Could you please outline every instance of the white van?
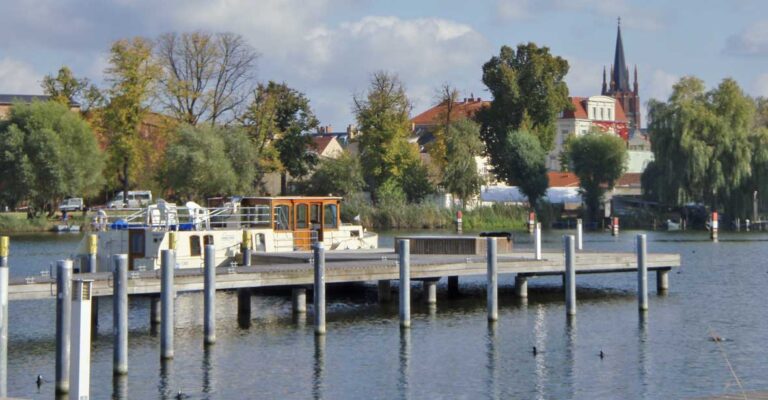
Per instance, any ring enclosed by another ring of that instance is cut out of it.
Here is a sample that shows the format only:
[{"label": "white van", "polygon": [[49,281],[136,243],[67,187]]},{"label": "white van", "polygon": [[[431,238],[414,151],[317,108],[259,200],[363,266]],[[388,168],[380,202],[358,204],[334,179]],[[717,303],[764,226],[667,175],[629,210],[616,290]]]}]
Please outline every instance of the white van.
[{"label": "white van", "polygon": [[124,199],[122,190],[115,195],[115,197],[107,203],[107,208],[139,208],[151,204],[152,200],[152,195],[151,191],[128,191],[128,195],[127,200]]}]

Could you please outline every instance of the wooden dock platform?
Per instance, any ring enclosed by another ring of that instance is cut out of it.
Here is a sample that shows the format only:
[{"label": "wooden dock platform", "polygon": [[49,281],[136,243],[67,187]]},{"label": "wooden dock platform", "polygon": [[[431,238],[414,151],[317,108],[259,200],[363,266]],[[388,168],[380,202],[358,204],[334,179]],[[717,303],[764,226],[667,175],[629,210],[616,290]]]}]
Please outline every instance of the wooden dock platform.
[{"label": "wooden dock platform", "polygon": [[[216,290],[278,286],[307,286],[313,284],[313,268],[310,252],[293,252],[289,253],[254,254],[251,266],[218,267],[217,271]],[[393,249],[379,249],[370,251],[326,252],[326,281],[330,283],[399,280],[398,256]],[[469,255],[422,255],[412,254],[411,259],[411,279],[436,279],[449,276],[484,276],[488,270],[485,256]],[[517,252],[513,254],[499,254],[498,259],[498,274],[515,274],[526,279],[538,276],[561,275],[566,271],[563,252],[543,253],[541,260],[535,260],[533,253]],[[633,253],[612,253],[578,252],[575,259],[576,274],[591,274],[637,272],[637,255]],[[52,299],[56,294],[56,283],[53,277],[35,276],[11,279],[9,290],[9,300]],[[150,271],[129,271],[128,295],[160,294],[160,270]],[[204,287],[204,275],[201,269],[175,269],[174,287],[178,291],[202,291]],[[647,270],[665,273],[674,268],[680,267],[680,256],[676,254],[655,254],[647,254]],[[110,296],[113,292],[112,273],[95,273],[91,274],[76,274],[74,276],[94,280],[92,292],[93,296]]]}]

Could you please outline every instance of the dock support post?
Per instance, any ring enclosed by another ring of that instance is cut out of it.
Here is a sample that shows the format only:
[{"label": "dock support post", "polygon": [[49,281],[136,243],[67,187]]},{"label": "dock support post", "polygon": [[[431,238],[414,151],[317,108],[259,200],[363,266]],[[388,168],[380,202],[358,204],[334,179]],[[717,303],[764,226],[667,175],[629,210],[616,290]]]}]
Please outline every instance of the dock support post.
[{"label": "dock support post", "polygon": [[392,299],[391,284],[391,280],[378,280],[378,302],[383,303],[390,302]]},{"label": "dock support post", "polygon": [[528,277],[518,274],[515,277],[515,281],[514,292],[517,297],[522,298],[528,298]]},{"label": "dock support post", "polygon": [[216,340],[216,318],[215,305],[216,283],[215,246],[211,245],[205,245],[204,268],[204,344],[209,345],[214,344]]},{"label": "dock support post", "polygon": [[3,235],[0,239],[0,398],[7,396],[7,355],[8,348],[7,344],[8,340],[8,301],[9,269],[8,259],[9,249],[9,237]]},{"label": "dock support post", "polygon": [[292,289],[292,309],[294,314],[302,314],[306,313],[307,309],[306,302],[306,288],[302,287],[296,287]]},{"label": "dock support post", "polygon": [[568,316],[572,316],[576,314],[576,287],[575,262],[574,236],[570,235],[564,236],[565,256],[565,271],[566,269],[565,277],[566,307],[566,312]]},{"label": "dock support post", "polygon": [[92,285],[93,281],[81,279],[77,279],[72,282],[72,291],[73,297],[71,301],[72,309],[72,365],[69,385],[71,390],[70,399],[89,399],[90,397],[91,329],[91,315]]},{"label": "dock support post", "polygon": [[663,293],[667,291],[669,286],[669,270],[657,270],[656,273],[657,293]]},{"label": "dock support post", "polygon": [[249,329],[251,322],[251,288],[241,288],[237,290],[237,312],[238,326],[242,329]]},{"label": "dock support post", "polygon": [[647,253],[646,234],[637,234],[637,246],[638,290],[638,298],[639,308],[642,312],[648,310],[648,290],[646,257]]},{"label": "dock support post", "polygon": [[117,375],[127,374],[128,370],[128,293],[127,289],[128,279],[127,271],[128,265],[128,258],[126,254],[113,255],[113,278],[114,282],[113,301],[113,332],[114,336],[113,351],[113,373]]},{"label": "dock support post", "polygon": [[243,235],[242,239],[241,248],[243,259],[242,266],[250,266],[252,257],[251,244],[251,233],[248,229],[243,230]]},{"label": "dock support post", "polygon": [[582,249],[583,251],[583,226],[582,219],[580,218],[578,219],[577,220],[577,230],[576,234],[577,246],[577,250],[581,251]]},{"label": "dock support post", "polygon": [[161,331],[161,359],[170,359],[174,357],[174,300],[175,296],[174,283],[175,250],[161,250]]},{"label": "dock support post", "polygon": [[[83,272],[93,273],[97,272],[97,259],[98,239],[98,235],[92,233],[88,238],[88,251],[85,271],[80,271]],[[91,303],[91,321],[92,337],[96,337],[98,330],[98,298],[93,296]]]},{"label": "dock support post", "polygon": [[488,237],[487,240],[487,303],[488,321],[498,321],[498,294],[497,243],[496,238],[492,237]]},{"label": "dock support post", "polygon": [[423,280],[423,285],[424,299],[426,304],[431,305],[435,305],[437,302],[437,285],[438,281],[433,279]]},{"label": "dock support post", "polygon": [[459,277],[457,276],[449,276],[447,281],[448,285],[448,293],[450,297],[456,297],[460,294],[459,289]]},{"label": "dock support post", "polygon": [[72,260],[59,260],[57,263],[57,285],[56,289],[57,293],[56,302],[57,313],[56,318],[56,369],[55,386],[56,393],[60,394],[69,392],[70,365],[70,346],[71,324],[72,280]]},{"label": "dock support post", "polygon": [[315,335],[324,335],[326,332],[326,304],[325,285],[326,281],[325,272],[325,250],[322,241],[313,245],[314,259],[314,313]]},{"label": "dock support post", "polygon": [[410,328],[411,324],[410,311],[410,240],[406,239],[401,239],[398,244],[399,248],[399,283],[400,287],[399,296],[399,310],[400,324],[402,328]]},{"label": "dock support post", "polygon": [[542,258],[541,239],[541,224],[540,222],[536,222],[535,227],[535,259],[537,260],[541,260]]},{"label": "dock support post", "polygon": [[150,323],[152,327],[156,327],[156,325],[160,324],[161,320],[160,316],[161,312],[160,303],[160,297],[157,295],[151,295],[150,300]]}]

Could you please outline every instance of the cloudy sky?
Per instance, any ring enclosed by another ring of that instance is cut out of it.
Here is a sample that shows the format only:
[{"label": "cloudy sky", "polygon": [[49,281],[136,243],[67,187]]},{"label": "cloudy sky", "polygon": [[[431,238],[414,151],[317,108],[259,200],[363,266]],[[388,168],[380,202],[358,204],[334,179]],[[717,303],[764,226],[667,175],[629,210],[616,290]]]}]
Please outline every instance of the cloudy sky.
[{"label": "cloudy sky", "polygon": [[489,97],[481,81],[481,65],[499,51],[499,46],[531,41],[550,47],[553,53],[567,58],[571,67],[567,80],[572,95],[587,96],[600,93],[602,66],[612,63],[616,32],[616,18],[620,16],[627,63],[638,66],[642,102],[651,98],[666,99],[674,82],[683,75],[696,75],[712,87],[725,77],[734,77],[749,94],[768,96],[768,3],[764,0],[711,1],[707,0],[493,0],[387,0],[33,0],[17,1],[1,0],[0,5],[0,30],[4,39],[0,51],[0,93],[40,94],[40,78],[67,64],[78,74],[100,83],[106,65],[106,52],[113,40],[135,36],[155,37],[163,32],[201,30],[238,32],[261,54],[258,64],[258,79],[283,81],[307,94],[321,121],[339,130],[353,121],[351,113],[352,94],[365,90],[371,72],[381,69],[399,74],[413,102],[415,115],[432,105],[437,88],[446,81],[462,91],[463,96]]}]

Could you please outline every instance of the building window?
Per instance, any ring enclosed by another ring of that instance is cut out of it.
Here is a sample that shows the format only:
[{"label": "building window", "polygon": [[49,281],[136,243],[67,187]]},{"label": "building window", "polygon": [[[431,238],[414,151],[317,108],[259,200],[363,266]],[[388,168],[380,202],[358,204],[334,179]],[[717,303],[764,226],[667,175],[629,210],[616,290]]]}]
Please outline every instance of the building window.
[{"label": "building window", "polygon": [[597,108],[595,107],[593,107],[592,119],[596,119],[597,117]]},{"label": "building window", "polygon": [[602,120],[606,119],[604,117],[604,108],[600,108],[600,119]]}]

